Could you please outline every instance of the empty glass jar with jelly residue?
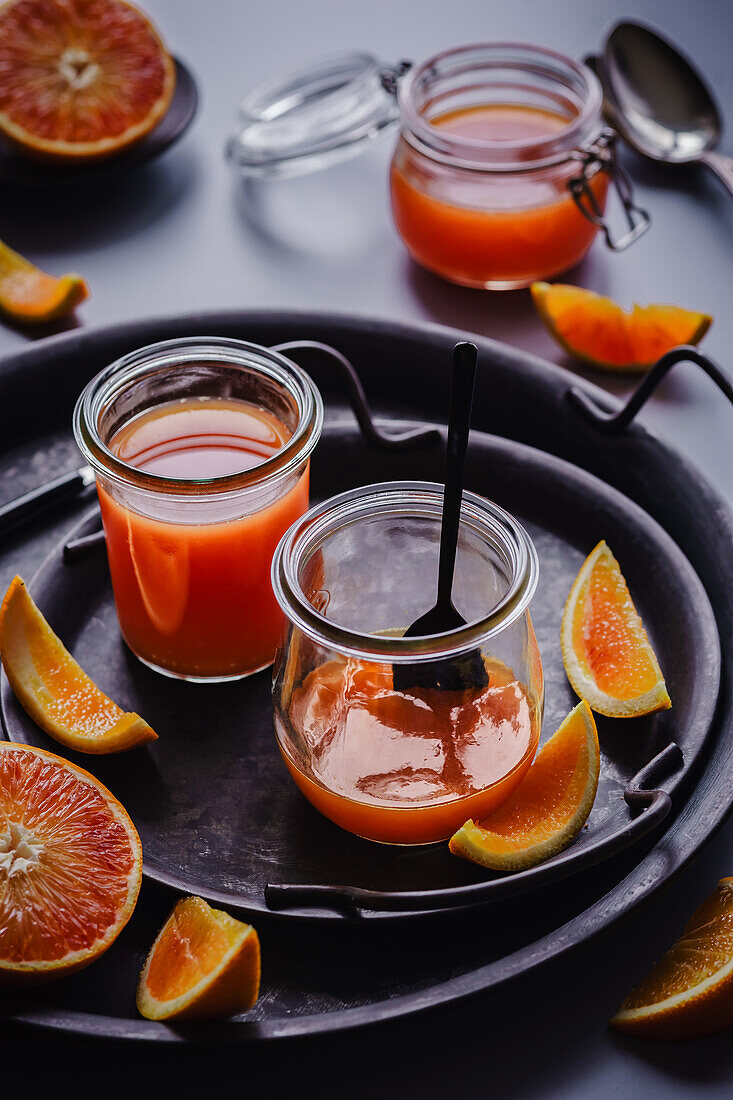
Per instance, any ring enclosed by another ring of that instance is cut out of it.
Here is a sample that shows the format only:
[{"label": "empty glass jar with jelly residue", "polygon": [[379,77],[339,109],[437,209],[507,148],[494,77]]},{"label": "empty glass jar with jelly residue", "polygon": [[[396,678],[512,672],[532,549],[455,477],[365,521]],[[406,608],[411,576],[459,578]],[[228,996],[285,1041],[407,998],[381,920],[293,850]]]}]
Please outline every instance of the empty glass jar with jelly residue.
[{"label": "empty glass jar with jelly residue", "polygon": [[[423,482],[397,482],[354,489],[311,509],[281,540],[273,560],[273,590],[288,622],[275,660],[273,696],[276,736],[285,764],[299,789],[323,815],[357,836],[392,844],[422,844],[447,838],[470,817],[485,817],[512,792],[531,764],[539,739],[544,697],[542,664],[528,609],[539,576],[536,551],[524,528],[504,510],[472,492],[464,494],[452,599],[468,625],[441,635],[412,638],[401,637],[409,624],[435,603],[443,488]],[[477,658],[486,675],[445,690],[432,681],[447,664],[470,668]],[[394,680],[395,665],[410,677],[419,669],[414,685]]]}]

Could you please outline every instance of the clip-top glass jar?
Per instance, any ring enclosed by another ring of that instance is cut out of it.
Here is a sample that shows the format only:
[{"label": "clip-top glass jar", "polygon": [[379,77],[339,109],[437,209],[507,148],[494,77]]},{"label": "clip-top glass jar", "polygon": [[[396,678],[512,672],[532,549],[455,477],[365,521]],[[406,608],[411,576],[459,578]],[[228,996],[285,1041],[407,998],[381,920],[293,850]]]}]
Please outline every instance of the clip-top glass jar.
[{"label": "clip-top glass jar", "polygon": [[[457,48],[440,54],[412,69],[396,83],[402,127],[391,167],[392,210],[398,231],[415,261],[453,282],[479,288],[512,289],[560,274],[581,261],[603,223],[610,173],[616,169],[609,135],[602,122],[602,91],[596,76],[585,66],[551,51],[532,46],[497,43]],[[646,216],[629,202],[626,206],[631,231],[624,240],[608,242],[621,248],[646,227]]]},{"label": "clip-top glass jar", "polygon": [[[625,248],[649,227],[649,215],[634,203],[629,178],[615,160],[615,132],[603,126],[601,85],[589,67],[552,51],[530,45],[492,43],[448,49],[413,68],[408,61],[390,67],[363,53],[339,54],[259,85],[242,100],[239,120],[226,145],[229,158],[244,176],[272,180],[324,168],[366,150],[375,139],[399,126],[400,132],[391,168],[391,200],[396,227],[412,256],[423,266],[456,283],[482,288],[511,289],[562,273],[582,259],[600,229],[612,250]],[[627,222],[622,235],[613,234],[604,216],[610,181],[614,181]]]},{"label": "clip-top glass jar", "polygon": [[[298,787],[321,813],[355,835],[389,844],[421,844],[447,838],[470,817],[484,817],[511,793],[532,762],[539,739],[544,696],[541,661],[528,609],[537,581],[537,553],[523,528],[505,511],[473,493],[464,493],[452,600],[469,625],[438,636],[407,638],[400,636],[435,600],[443,494],[442,487],[419,481],[366,486],[340,495],[312,509],[283,537],[273,560],[273,587],[288,624],[274,666],[274,716],[277,739],[286,765]],[[462,667],[460,686],[449,690],[429,686],[451,661]],[[489,682],[465,683],[465,670],[480,653]],[[420,670],[413,687],[394,687],[393,666]]]},{"label": "clip-top glass jar", "polygon": [[123,638],[142,663],[171,677],[200,681],[240,679],[271,664],[282,628],[282,616],[272,591],[270,573],[273,553],[282,534],[308,507],[309,457],[320,436],[323,419],[322,398],[307,373],[276,351],[234,339],[203,337],[165,341],[145,347],[116,361],[91,380],[79,398],[73,418],[76,443],[95,472],[117,614]]}]

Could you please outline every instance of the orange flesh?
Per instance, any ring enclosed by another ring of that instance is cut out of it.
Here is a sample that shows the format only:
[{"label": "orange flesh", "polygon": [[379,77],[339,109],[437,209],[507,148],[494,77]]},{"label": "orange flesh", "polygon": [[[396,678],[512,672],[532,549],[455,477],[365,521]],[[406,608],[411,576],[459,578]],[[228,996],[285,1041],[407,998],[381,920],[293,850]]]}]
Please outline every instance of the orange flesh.
[{"label": "orange flesh", "polygon": [[650,690],[656,685],[658,676],[644,645],[640,644],[639,626],[634,607],[625,582],[618,570],[601,558],[596,564],[577,601],[573,623],[573,649],[601,691],[618,699],[632,699]]},{"label": "orange flesh", "polygon": [[49,649],[48,636],[44,635],[39,625],[33,623],[28,632],[28,642],[34,665],[52,698],[43,700],[43,708],[51,720],[65,727],[95,736],[100,736],[113,727],[125,713],[84,674],[80,674],[72,659],[62,653],[54,645],[52,663],[48,663]]},{"label": "orange flesh", "polygon": [[699,341],[710,326],[710,318],[706,315],[669,305],[634,306],[629,314],[613,300],[578,287],[556,285],[542,289],[537,298],[538,306],[546,316],[554,335],[571,353],[589,361],[618,367],[649,366],[673,347]]},{"label": "orange flesh", "polygon": [[[275,547],[288,527],[308,508],[308,467],[295,484],[281,497],[254,514],[223,522],[193,524],[168,522],[131,511],[98,485],[117,612],[123,636],[134,652],[153,665],[191,676],[232,676],[261,668],[272,662],[283,619],[271,588],[270,569]],[[240,400],[190,399],[163,404],[131,422],[111,441],[110,448],[133,465],[169,476],[204,477],[249,469],[279,450],[289,437],[288,429],[271,415]]]},{"label": "orange flesh", "polygon": [[232,942],[222,926],[201,907],[187,903],[182,903],[177,906],[160,935],[149,963],[146,980],[147,989],[151,996],[160,1001],[173,1000],[192,989],[218,966]]},{"label": "orange flesh", "polygon": [[682,936],[655,966],[624,1002],[623,1009],[630,1009],[656,1004],[692,988],[730,964],[733,954],[733,893],[731,889],[731,879],[724,879],[693,915]]},{"label": "orange flesh", "polygon": [[52,142],[89,143],[120,136],[144,122],[166,92],[170,63],[157,36],[142,15],[133,8],[113,0],[20,0],[0,11],[0,111],[28,135]]},{"label": "orange flesh", "polygon": [[[438,167],[434,178],[414,168],[404,142],[399,144],[391,172],[392,208],[396,226],[412,256],[425,267],[456,282],[472,286],[501,285],[527,285],[535,279],[557,275],[579,261],[591,245],[597,229],[580,213],[567,189],[566,180],[513,175],[482,179],[473,185],[470,202],[465,189]],[[450,112],[431,120],[432,126],[473,140],[506,141],[550,136],[568,124],[567,117],[531,106],[489,105]],[[601,172],[590,183],[601,210],[605,205],[609,178]]]},{"label": "orange flesh", "polygon": [[[490,813],[513,790],[532,762],[539,735],[539,720],[524,688],[509,669],[497,662],[490,666],[490,686],[475,692],[450,692],[416,689],[409,693],[394,692],[391,665],[370,665],[353,660],[328,662],[310,674],[292,696],[288,716],[291,729],[285,732],[280,715],[276,716],[284,760],[298,787],[321,813],[354,834],[381,842],[407,844],[426,843],[446,838],[469,817]],[[293,759],[287,744],[307,743],[312,774],[306,775]]]},{"label": "orange flesh", "polygon": [[10,308],[20,313],[50,313],[68,292],[67,286],[60,280],[39,271],[25,271],[20,270],[10,273],[0,273],[0,296],[6,308]]},{"label": "orange flesh", "polygon": [[[51,761],[17,746],[0,751],[0,959],[15,963],[39,960],[58,960],[71,952],[91,948],[116,921],[128,895],[128,879],[135,861],[128,834],[98,790]],[[39,855],[31,857],[31,867],[22,871],[19,861],[25,848],[13,855],[13,829],[22,828],[28,846]]]},{"label": "orange flesh", "polygon": [[498,851],[522,849],[560,831],[575,814],[586,788],[589,760],[586,730],[579,722],[577,727],[550,741],[540,752],[535,763],[527,773],[516,793],[487,819],[479,822],[480,827],[491,832],[491,848]]}]

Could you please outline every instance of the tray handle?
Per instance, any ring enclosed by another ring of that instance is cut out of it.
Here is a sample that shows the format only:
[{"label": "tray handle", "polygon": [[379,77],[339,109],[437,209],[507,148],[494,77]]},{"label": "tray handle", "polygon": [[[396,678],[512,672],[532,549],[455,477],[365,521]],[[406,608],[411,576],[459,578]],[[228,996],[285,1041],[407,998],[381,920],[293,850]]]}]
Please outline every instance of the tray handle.
[{"label": "tray handle", "polygon": [[607,411],[600,407],[593,398],[578,387],[572,387],[567,392],[567,398],[588,422],[605,434],[618,434],[628,426],[673,366],[680,362],[688,361],[697,364],[717,385],[733,405],[733,382],[718,364],[693,346],[683,345],[671,350],[661,357],[649,371],[619,411]]},{"label": "tray handle", "polygon": [[[682,750],[675,742],[671,742],[629,780],[624,792],[624,799],[631,810],[639,809],[659,820],[667,816],[671,807],[671,799],[669,794],[657,786],[664,780],[668,778],[684,761]],[[649,790],[648,784],[656,785]]]},{"label": "tray handle", "polygon": [[[303,340],[274,345],[271,350],[278,352],[287,352],[301,350],[318,352],[330,358],[346,387],[350,404],[362,433],[369,443],[382,449],[403,450],[422,443],[432,443],[442,440],[439,429],[422,427],[389,434],[380,429],[375,422],[359,377],[351,362],[341,353],[329,345],[315,341]],[[0,507],[0,534],[19,523],[34,517],[42,510],[62,500],[74,498],[94,483],[94,474],[90,467],[85,467],[39,487]],[[68,564],[81,560],[93,553],[101,544],[102,536],[91,535],[82,540],[74,540],[64,548],[64,560]]]},{"label": "tray handle", "polygon": [[[362,918],[365,912],[384,911],[429,911],[514,897],[532,888],[562,879],[617,855],[658,826],[668,815],[672,806],[671,795],[658,787],[646,789],[648,783],[659,784],[683,763],[682,750],[672,741],[627,782],[623,797],[630,809],[642,809],[623,830],[586,848],[576,855],[570,850],[530,870],[487,880],[478,891],[475,887],[459,888],[457,904],[455,889],[387,893],[356,887],[319,884],[267,884],[264,891],[266,904],[272,911],[285,911],[289,909],[326,909],[352,919]],[[470,892],[461,897],[462,889]]]},{"label": "tray handle", "polygon": [[317,341],[305,340],[298,340],[272,346],[270,350],[281,353],[301,350],[318,352],[329,357],[345,385],[351,406],[363,435],[369,443],[382,449],[401,450],[422,442],[438,442],[441,438],[440,430],[433,428],[416,428],[393,434],[387,434],[376,425],[358,374],[349,360],[340,352],[331,346]]}]

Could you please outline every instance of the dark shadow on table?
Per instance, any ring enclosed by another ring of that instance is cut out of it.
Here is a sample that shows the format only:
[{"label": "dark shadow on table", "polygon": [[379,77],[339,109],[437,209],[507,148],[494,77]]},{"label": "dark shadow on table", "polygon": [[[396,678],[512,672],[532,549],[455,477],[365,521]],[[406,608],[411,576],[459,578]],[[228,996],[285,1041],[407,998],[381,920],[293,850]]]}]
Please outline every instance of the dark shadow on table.
[{"label": "dark shadow on table", "polygon": [[117,241],[130,238],[146,231],[153,223],[163,219],[192,191],[199,165],[192,151],[183,147],[158,161],[110,176],[68,184],[17,187],[3,183],[0,205],[0,239],[32,260],[36,252],[46,256],[78,249],[102,249]]}]

